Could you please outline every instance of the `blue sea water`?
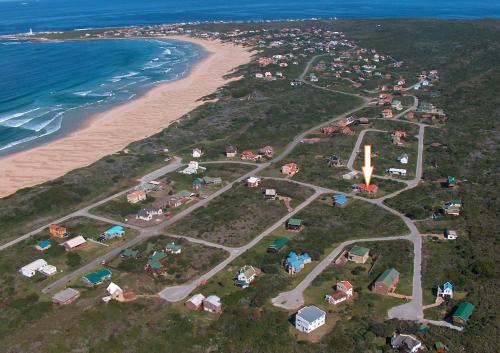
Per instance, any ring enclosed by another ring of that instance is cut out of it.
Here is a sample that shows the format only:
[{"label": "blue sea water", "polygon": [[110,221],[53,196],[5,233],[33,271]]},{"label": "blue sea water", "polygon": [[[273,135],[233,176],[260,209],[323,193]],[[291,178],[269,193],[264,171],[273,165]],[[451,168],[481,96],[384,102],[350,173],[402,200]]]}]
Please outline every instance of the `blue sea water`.
[{"label": "blue sea water", "polygon": [[115,104],[131,99],[156,83],[176,79],[186,74],[194,61],[205,55],[201,47],[185,42],[153,40],[112,40],[106,41],[33,42],[29,41],[0,41],[0,153],[10,153],[23,147],[46,141],[54,135],[66,132],[78,125],[84,117]]},{"label": "blue sea water", "polygon": [[[48,140],[69,131],[91,113],[132,98],[157,82],[176,79],[188,71],[192,64],[204,55],[201,48],[188,43],[147,40],[117,40],[112,41],[60,42],[43,43],[24,41],[0,41],[0,154],[7,154]],[[27,32],[30,27],[35,31],[44,31],[196,21],[231,20],[250,20],[324,17],[353,18],[460,18],[465,19],[488,18],[500,18],[500,0],[478,1],[474,0],[250,0],[68,0],[0,0],[0,34],[19,33]]]}]

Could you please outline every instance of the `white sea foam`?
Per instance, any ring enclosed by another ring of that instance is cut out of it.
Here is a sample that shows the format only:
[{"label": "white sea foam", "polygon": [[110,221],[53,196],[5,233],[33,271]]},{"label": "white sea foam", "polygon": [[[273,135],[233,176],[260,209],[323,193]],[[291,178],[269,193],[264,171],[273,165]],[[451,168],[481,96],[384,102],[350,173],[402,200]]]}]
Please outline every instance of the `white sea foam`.
[{"label": "white sea foam", "polygon": [[88,90],[88,91],[75,92],[74,95],[81,96],[85,97],[86,96],[91,93],[92,93],[92,90]]},{"label": "white sea foam", "polygon": [[113,77],[110,81],[115,82],[117,82],[125,78],[133,77],[134,76],[138,74],[139,74],[139,72],[133,71],[130,72],[124,75],[118,75]]},{"label": "white sea foam", "polygon": [[22,112],[15,113],[5,116],[0,117],[0,123],[2,123],[9,120],[24,116],[25,115],[38,110],[41,108],[36,108]]}]

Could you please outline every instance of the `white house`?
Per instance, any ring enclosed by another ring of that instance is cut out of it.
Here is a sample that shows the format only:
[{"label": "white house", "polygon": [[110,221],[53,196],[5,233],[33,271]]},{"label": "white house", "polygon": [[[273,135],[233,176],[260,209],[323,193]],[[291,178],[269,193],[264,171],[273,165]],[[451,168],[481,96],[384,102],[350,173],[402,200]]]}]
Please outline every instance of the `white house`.
[{"label": "white house", "polygon": [[110,282],[110,283],[106,289],[109,295],[114,299],[119,299],[123,297],[123,290],[117,285],[113,282]]},{"label": "white house", "polygon": [[445,229],[444,234],[444,238],[447,240],[456,240],[458,238],[457,231],[453,230],[451,230]]},{"label": "white house", "polygon": [[36,273],[37,271],[47,276],[51,276],[57,272],[57,268],[55,266],[49,265],[46,261],[42,259],[38,259],[29,264],[22,267],[19,272],[23,275],[29,278],[33,277]]},{"label": "white house", "polygon": [[396,168],[390,168],[386,171],[390,174],[393,175],[402,176],[406,176],[407,172],[407,170],[406,169]]},{"label": "white house", "polygon": [[202,154],[202,150],[198,148],[194,148],[192,151],[192,157],[195,158],[200,158]]},{"label": "white house", "polygon": [[409,156],[407,154],[403,154],[399,156],[398,156],[397,160],[402,164],[407,164],[409,160]]},{"label": "white house", "polygon": [[200,164],[196,161],[190,161],[188,165],[185,169],[181,170],[180,173],[188,175],[190,175],[198,173],[199,170],[205,170],[207,169],[199,165]]},{"label": "white house", "polygon": [[295,326],[298,331],[309,333],[322,326],[325,324],[326,317],[326,313],[322,310],[314,306],[307,306],[300,309],[297,313],[295,317]]},{"label": "white house", "polygon": [[415,353],[422,349],[422,343],[415,337],[411,335],[401,334],[394,334],[391,338],[391,346],[396,349],[409,353]]},{"label": "white house", "polygon": [[359,173],[358,171],[351,171],[343,175],[343,179],[346,180],[350,180],[354,179],[358,177]]},{"label": "white house", "polygon": [[447,298],[445,297],[453,298],[453,285],[449,282],[447,282],[442,285],[438,286],[437,291],[437,295],[438,297]]},{"label": "white house", "polygon": [[148,221],[152,220],[153,216],[158,215],[162,215],[163,213],[162,209],[160,208],[144,208],[137,213],[136,218],[137,219]]},{"label": "white house", "polygon": [[51,276],[57,273],[57,269],[55,266],[47,264],[47,265],[39,269],[39,272],[46,276]]},{"label": "white house", "polygon": [[253,282],[256,277],[257,273],[254,267],[249,265],[244,265],[240,270],[237,277],[237,285],[243,288],[247,288],[251,282]]},{"label": "white house", "polygon": [[352,298],[353,296],[353,288],[352,284],[348,281],[341,281],[336,284],[336,290],[335,292],[331,294],[325,295],[325,300],[330,304],[336,305],[344,301],[346,301]]}]

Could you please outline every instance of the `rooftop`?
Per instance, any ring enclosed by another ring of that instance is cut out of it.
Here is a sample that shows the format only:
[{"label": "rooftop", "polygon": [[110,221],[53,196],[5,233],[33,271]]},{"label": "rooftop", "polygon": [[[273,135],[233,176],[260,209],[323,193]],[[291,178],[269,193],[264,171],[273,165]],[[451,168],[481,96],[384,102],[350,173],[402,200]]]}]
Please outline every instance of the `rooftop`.
[{"label": "rooftop", "polygon": [[313,322],[325,315],[327,314],[324,311],[320,309],[315,306],[306,306],[301,309],[297,312],[297,316],[302,318],[303,319],[308,322]]}]

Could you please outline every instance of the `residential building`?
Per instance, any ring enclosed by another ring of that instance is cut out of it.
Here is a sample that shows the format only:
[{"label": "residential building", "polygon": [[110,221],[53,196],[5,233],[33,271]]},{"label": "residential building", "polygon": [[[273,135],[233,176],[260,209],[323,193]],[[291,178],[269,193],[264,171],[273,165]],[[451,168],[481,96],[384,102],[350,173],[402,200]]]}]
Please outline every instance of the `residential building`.
[{"label": "residential building", "polygon": [[212,185],[222,184],[222,178],[218,177],[211,177],[205,176],[203,179],[204,184],[209,185],[214,184]]},{"label": "residential building", "polygon": [[392,176],[406,176],[407,172],[407,170],[406,169],[398,168],[390,168],[386,171]]},{"label": "residential building", "polygon": [[72,251],[83,247],[86,243],[86,241],[84,237],[80,235],[66,241],[63,245],[66,251]]},{"label": "residential building", "polygon": [[351,299],[353,296],[353,288],[352,284],[348,281],[341,281],[336,284],[336,291],[330,295],[326,295],[325,298],[326,301],[331,304],[336,305],[341,302]]},{"label": "residential building", "polygon": [[222,305],[219,297],[215,295],[211,295],[209,296],[203,300],[203,306],[204,310],[213,313],[218,313],[222,312]]},{"label": "residential building", "polygon": [[154,251],[149,257],[145,269],[156,274],[165,272],[165,267],[164,262],[167,255],[165,252],[160,250],[161,251]]},{"label": "residential building", "polygon": [[397,160],[402,164],[407,164],[409,160],[409,158],[408,154],[400,154],[402,155],[398,156]]},{"label": "residential building", "polygon": [[250,283],[254,281],[257,275],[257,271],[254,267],[249,265],[244,265],[239,271],[237,275],[236,281],[236,285],[242,288],[247,288],[250,284]]},{"label": "residential building", "polygon": [[145,191],[141,191],[137,190],[127,194],[127,202],[134,204],[144,200],[146,200],[147,196]]},{"label": "residential building", "polygon": [[456,186],[457,182],[456,177],[452,176],[448,176],[447,179],[446,183],[447,187],[452,188]]},{"label": "residential building", "polygon": [[353,171],[349,172],[343,175],[343,179],[346,180],[350,180],[354,179],[358,177],[359,173],[358,171]]},{"label": "residential building", "polygon": [[458,238],[457,231],[453,230],[445,229],[444,234],[444,238],[447,240],[456,240]]},{"label": "residential building", "polygon": [[22,267],[19,272],[23,275],[29,278],[33,277],[36,273],[38,271],[44,267],[48,265],[48,264],[45,260],[41,259],[38,259]]},{"label": "residential building", "polygon": [[295,318],[295,328],[302,332],[309,333],[320,327],[324,325],[326,320],[326,313],[322,310],[314,306],[307,306],[302,308],[296,313]]},{"label": "residential building", "polygon": [[225,149],[225,154],[227,158],[233,158],[235,157],[237,153],[237,149],[233,146],[231,145],[227,145]]},{"label": "residential building", "polygon": [[53,295],[52,300],[53,303],[61,305],[67,305],[73,302],[80,296],[80,292],[78,290],[71,288],[67,288],[61,291],[60,291]]},{"label": "residential building", "polygon": [[190,161],[188,165],[185,169],[181,170],[180,173],[188,175],[197,174],[200,170],[202,171],[206,170],[206,168],[199,165],[199,162],[195,161]]},{"label": "residential building", "polygon": [[112,275],[112,272],[108,269],[104,268],[104,269],[99,270],[86,275],[86,276],[82,277],[82,280],[86,285],[91,286],[95,286],[99,285],[105,281],[106,280],[111,279]]},{"label": "residential building", "polygon": [[442,343],[443,342],[437,341],[434,345],[435,349],[437,353],[444,353],[448,351],[448,350],[447,346]]},{"label": "residential building", "polygon": [[261,178],[253,177],[249,177],[246,181],[246,185],[251,188],[254,188],[259,186],[262,180]]},{"label": "residential building", "polygon": [[50,240],[46,240],[39,242],[35,247],[37,251],[43,252],[51,247],[51,243]]},{"label": "residential building", "polygon": [[369,256],[370,249],[361,246],[355,245],[349,250],[349,251],[347,255],[348,260],[357,263],[364,263],[368,260]]},{"label": "residential building", "polygon": [[474,311],[474,305],[468,302],[464,301],[461,301],[455,310],[452,315],[452,320],[454,324],[461,325],[465,325]]},{"label": "residential building", "polygon": [[447,298],[453,298],[453,285],[449,282],[447,282],[437,287],[437,295],[438,297]]},{"label": "residential building", "polygon": [[203,294],[199,293],[194,295],[191,298],[185,302],[185,305],[187,309],[195,311],[198,310],[202,309],[203,303],[204,299],[205,301],[205,297]]},{"label": "residential building", "polygon": [[285,261],[285,270],[290,274],[294,274],[299,272],[304,268],[306,264],[310,263],[312,260],[310,256],[306,253],[299,255],[292,251],[288,255]]},{"label": "residential building", "polygon": [[372,286],[371,290],[375,293],[386,295],[389,293],[394,291],[399,281],[399,277],[400,275],[398,271],[393,268],[389,268],[384,271],[376,280]]},{"label": "residential building", "polygon": [[264,146],[259,150],[259,154],[264,156],[268,158],[271,158],[273,156],[274,152],[273,147],[271,146]]},{"label": "residential building", "polygon": [[64,227],[60,226],[56,224],[51,224],[48,228],[49,231],[52,236],[59,238],[64,238],[68,236],[67,229]]},{"label": "residential building", "polygon": [[137,258],[139,253],[139,251],[134,249],[128,248],[127,248],[122,251],[120,256],[123,258]]},{"label": "residential building", "polygon": [[110,283],[107,288],[107,292],[111,298],[111,299],[118,300],[122,300],[123,298],[123,290],[117,285],[113,282],[110,282]]},{"label": "residential building", "polygon": [[269,253],[279,253],[286,245],[289,241],[290,240],[286,237],[281,237],[277,239],[272,243],[272,244],[268,246],[267,251]]},{"label": "residential building", "polygon": [[348,199],[346,195],[342,194],[337,194],[333,196],[333,202],[336,207],[338,207],[342,208],[346,206],[348,201]]},{"label": "residential building", "polygon": [[388,108],[382,111],[382,117],[385,118],[392,118],[394,117],[392,109]]},{"label": "residential building", "polygon": [[275,189],[265,189],[264,194],[264,198],[268,200],[274,200],[278,197],[277,192]]},{"label": "residential building", "polygon": [[51,276],[57,273],[57,269],[55,266],[48,264],[45,266],[44,266],[41,268],[39,270],[40,273],[46,276]]},{"label": "residential building", "polygon": [[252,151],[248,150],[246,150],[242,152],[241,157],[242,160],[247,160],[256,161],[259,157],[260,159],[259,155],[258,155]]},{"label": "residential building", "polygon": [[143,209],[142,209],[137,213],[136,218],[139,219],[147,221],[151,221],[152,220],[154,216],[158,216],[163,214],[163,212],[161,208],[145,208]]},{"label": "residential building", "polygon": [[415,353],[422,349],[423,349],[422,343],[413,335],[399,334],[395,333],[391,338],[391,345],[393,348],[406,353]]},{"label": "residential building", "polygon": [[302,226],[302,220],[297,218],[291,218],[286,222],[286,226],[285,224],[287,230],[296,231],[297,231],[301,230]]},{"label": "residential building", "polygon": [[165,250],[170,253],[173,254],[179,254],[182,252],[182,248],[184,248],[180,245],[174,243],[176,242],[171,242],[167,244]]},{"label": "residential building", "polygon": [[354,185],[353,186],[353,191],[358,192],[366,193],[370,194],[374,194],[378,192],[378,186],[375,184],[370,184],[368,185],[364,183],[359,183]]},{"label": "residential building", "polygon": [[123,227],[118,225],[116,225],[112,227],[103,232],[98,238],[97,240],[102,242],[103,241],[110,240],[117,237],[120,238],[125,234],[125,231]]},{"label": "residential building", "polygon": [[195,158],[200,158],[202,155],[202,150],[199,148],[194,148],[192,151],[192,157]]},{"label": "residential building", "polygon": [[284,165],[281,167],[281,173],[287,176],[291,177],[298,173],[299,171],[297,164],[293,163],[289,163]]}]

